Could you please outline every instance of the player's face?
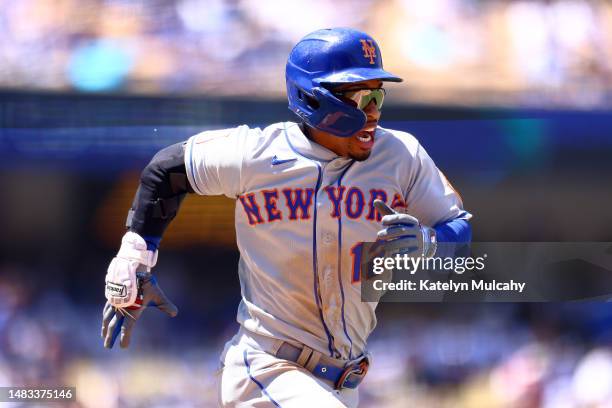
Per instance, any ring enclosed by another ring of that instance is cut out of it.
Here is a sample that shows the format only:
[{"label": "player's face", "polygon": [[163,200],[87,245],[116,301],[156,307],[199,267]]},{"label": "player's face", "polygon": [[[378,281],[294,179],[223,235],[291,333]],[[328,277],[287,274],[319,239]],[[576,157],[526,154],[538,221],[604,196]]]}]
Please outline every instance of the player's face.
[{"label": "player's face", "polygon": [[[349,137],[338,137],[334,135],[321,132],[317,132],[315,139],[316,142],[331,150],[340,156],[349,157],[355,160],[360,161],[366,160],[369,156],[375,141],[375,132],[381,114],[374,99],[362,109],[366,113],[367,119],[366,123],[361,130]],[[333,93],[342,92],[347,92],[352,90],[369,89],[377,89],[382,87],[382,81],[378,80],[365,81],[342,85],[334,88]],[[346,102],[355,105],[356,103],[347,99]]]}]

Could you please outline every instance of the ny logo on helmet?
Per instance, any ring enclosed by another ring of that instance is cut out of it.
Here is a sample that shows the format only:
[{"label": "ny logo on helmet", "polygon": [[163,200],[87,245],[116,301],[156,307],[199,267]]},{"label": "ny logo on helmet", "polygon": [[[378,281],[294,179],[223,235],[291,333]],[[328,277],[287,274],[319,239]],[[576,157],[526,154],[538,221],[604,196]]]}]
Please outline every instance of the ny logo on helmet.
[{"label": "ny logo on helmet", "polygon": [[369,58],[370,60],[370,64],[374,64],[375,63],[374,59],[376,58],[376,49],[371,39],[361,39],[360,41],[362,45],[362,48],[364,52],[364,58]]}]

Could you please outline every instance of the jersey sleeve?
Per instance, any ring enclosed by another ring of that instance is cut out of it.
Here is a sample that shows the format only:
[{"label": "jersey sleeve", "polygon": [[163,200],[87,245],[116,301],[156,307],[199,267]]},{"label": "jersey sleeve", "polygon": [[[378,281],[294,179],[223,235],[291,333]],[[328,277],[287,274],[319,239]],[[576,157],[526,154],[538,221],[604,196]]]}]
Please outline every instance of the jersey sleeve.
[{"label": "jersey sleeve", "polygon": [[413,184],[407,193],[406,202],[408,213],[416,217],[423,225],[434,226],[442,222],[454,219],[461,218],[468,220],[471,218],[471,214],[464,210],[462,200],[460,196],[443,174],[438,168],[422,146],[419,143],[415,158],[415,176],[413,180]]},{"label": "jersey sleeve", "polygon": [[202,132],[188,139],[185,152],[185,163],[187,176],[191,186],[196,193],[202,195],[224,195],[233,199],[240,194],[241,186],[241,175],[249,129],[246,125],[235,128]]}]

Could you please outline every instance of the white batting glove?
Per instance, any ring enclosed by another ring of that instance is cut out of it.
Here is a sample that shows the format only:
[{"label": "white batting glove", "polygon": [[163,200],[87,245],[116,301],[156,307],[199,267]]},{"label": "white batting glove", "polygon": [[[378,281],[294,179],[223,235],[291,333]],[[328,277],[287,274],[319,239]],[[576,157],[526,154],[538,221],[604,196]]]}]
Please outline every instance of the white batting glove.
[{"label": "white batting glove", "polygon": [[405,213],[400,213],[394,210],[381,200],[374,200],[375,207],[382,216],[382,223],[385,228],[378,232],[377,237],[379,242],[383,247],[387,257],[397,254],[412,254],[416,256],[432,257],[436,254],[437,244],[435,230],[429,227],[421,225],[417,218]]},{"label": "white batting glove", "polygon": [[157,252],[147,250],[147,245],[144,239],[136,233],[129,231],[123,236],[121,247],[115,258],[113,258],[108,268],[105,280],[105,297],[112,306],[120,308],[124,308],[135,305],[138,293],[138,289],[136,272],[144,270],[149,271],[157,262]]},{"label": "white batting glove", "polygon": [[156,307],[171,317],[176,316],[178,312],[177,308],[167,297],[158,285],[156,279],[150,272],[151,268],[155,266],[157,259],[157,251],[148,251],[145,239],[133,232],[127,232],[122,239],[122,245],[117,255],[111,262],[107,272],[105,293],[107,301],[104,307],[101,336],[104,340],[104,347],[112,348],[117,337],[120,337],[120,347],[128,348],[135,324],[146,308],[150,306]]}]

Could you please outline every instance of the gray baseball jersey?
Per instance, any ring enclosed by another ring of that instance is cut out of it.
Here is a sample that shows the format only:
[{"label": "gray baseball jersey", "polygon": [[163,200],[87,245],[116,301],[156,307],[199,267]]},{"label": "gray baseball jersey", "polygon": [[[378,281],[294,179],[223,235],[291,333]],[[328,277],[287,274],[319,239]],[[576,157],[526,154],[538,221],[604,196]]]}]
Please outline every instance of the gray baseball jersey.
[{"label": "gray baseball jersey", "polygon": [[382,224],[372,202],[378,198],[395,207],[403,207],[423,224],[431,226],[450,219],[471,216],[462,209],[461,199],[416,139],[408,133],[377,127],[372,154],[362,162],[342,157],[308,139],[297,124],[288,122],[272,125],[262,130],[241,126],[237,128],[203,132],[190,138],[187,144],[185,162],[189,181],[196,193],[204,195],[224,195],[236,199],[235,220],[237,243],[240,251],[239,272],[242,296],[237,319],[247,330],[284,340],[294,340],[333,357],[351,359],[364,352],[367,338],[376,325],[375,303],[361,302],[359,280],[360,242],[375,241]]}]

